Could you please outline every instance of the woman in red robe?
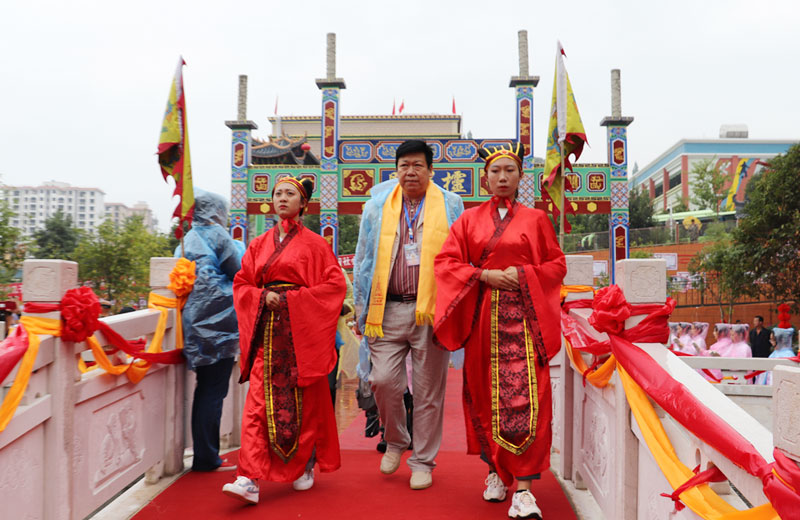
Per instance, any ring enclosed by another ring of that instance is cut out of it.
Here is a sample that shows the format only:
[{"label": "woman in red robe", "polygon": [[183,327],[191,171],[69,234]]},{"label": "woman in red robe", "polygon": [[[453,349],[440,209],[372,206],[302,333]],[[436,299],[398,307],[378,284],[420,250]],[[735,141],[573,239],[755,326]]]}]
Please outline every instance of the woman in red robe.
[{"label": "woman in red robe", "polygon": [[552,402],[548,362],[560,349],[559,292],[566,269],[564,255],[559,246],[552,226],[544,211],[527,208],[515,200],[522,171],[521,147],[515,143],[508,149],[481,150],[493,199],[466,211],[452,226],[449,236],[435,262],[437,297],[434,334],[437,342],[449,350],[465,349],[463,400],[467,429],[468,453],[480,455],[490,468],[483,499],[495,502],[505,500],[507,488],[516,479],[518,484],[508,513],[511,518],[541,518],[541,513],[530,490],[531,481],[550,466]]},{"label": "woman in red robe", "polygon": [[336,362],[335,336],[346,288],[342,272],[329,244],[319,235],[305,228],[299,219],[313,189],[311,181],[284,177],[274,186],[273,205],[282,222],[251,242],[242,260],[242,269],[234,278],[234,304],[239,323],[241,355],[241,382],[250,381],[243,412],[241,447],[236,481],[222,487],[225,494],[252,504],[258,503],[258,479],[280,482],[294,482],[294,490],[307,490],[313,485],[313,465],[318,463],[322,472],[334,471],[341,465],[335,417],[327,379]]}]

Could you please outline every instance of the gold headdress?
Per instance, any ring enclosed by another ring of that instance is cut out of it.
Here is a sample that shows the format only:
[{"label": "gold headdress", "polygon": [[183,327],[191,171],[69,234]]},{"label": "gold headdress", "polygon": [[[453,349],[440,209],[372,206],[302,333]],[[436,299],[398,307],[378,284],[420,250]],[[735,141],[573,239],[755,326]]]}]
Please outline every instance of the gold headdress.
[{"label": "gold headdress", "polygon": [[488,171],[489,166],[496,160],[500,158],[506,157],[510,158],[516,162],[521,173],[523,169],[523,163],[524,147],[518,142],[512,141],[507,147],[503,145],[497,146],[481,147],[478,151],[478,153],[486,162],[484,169]]}]

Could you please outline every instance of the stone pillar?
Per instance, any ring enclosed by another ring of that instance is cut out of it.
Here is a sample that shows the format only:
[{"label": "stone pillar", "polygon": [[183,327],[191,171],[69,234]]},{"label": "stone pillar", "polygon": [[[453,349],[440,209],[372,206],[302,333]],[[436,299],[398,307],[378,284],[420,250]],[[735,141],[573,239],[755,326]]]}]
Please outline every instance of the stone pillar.
[{"label": "stone pillar", "polygon": [[[561,434],[556,446],[561,455],[559,471],[562,478],[566,480],[572,480],[574,471],[573,463],[574,423],[575,412],[574,371],[567,356],[564,352],[559,376],[560,382],[559,388],[560,394],[554,396],[554,403],[560,401],[556,406],[555,422],[554,429],[560,428]],[[593,285],[593,257],[589,255],[566,255],[567,272],[562,285]],[[585,293],[568,293],[565,302],[594,297],[590,291]],[[562,337],[562,349],[565,347]]]},{"label": "stone pillar", "polygon": [[[43,497],[45,518],[71,520],[75,509],[74,496],[74,473],[73,464],[75,453],[74,411],[76,402],[75,382],[81,380],[74,353],[74,344],[63,342],[58,338],[54,343],[53,361],[48,370],[48,391],[52,400],[51,416],[44,424],[44,438],[46,469],[44,487],[47,491]],[[78,263],[60,260],[26,260],[23,265],[23,293],[25,302],[50,303],[59,303],[66,291],[78,286]],[[43,314],[35,314],[36,317],[60,319],[59,311]]]},{"label": "stone pillar", "polygon": [[233,238],[247,243],[248,237],[247,198],[247,188],[249,180],[248,170],[251,160],[251,131],[258,128],[254,122],[246,119],[247,105],[247,75],[239,75],[239,88],[237,108],[237,120],[224,122],[232,130],[231,155],[231,202],[229,216],[229,230]]},{"label": "stone pillar", "polygon": [[520,190],[520,202],[530,207],[534,207],[535,197],[535,191],[534,187],[536,180],[533,174],[533,159],[534,155],[533,138],[533,103],[534,89],[539,81],[539,76],[529,76],[527,31],[521,30],[518,34],[519,62],[519,76],[512,76],[508,87],[515,88],[515,103],[516,139],[525,147],[523,169],[527,175],[522,176]]},{"label": "stone pillar", "polygon": [[316,85],[322,92],[321,143],[319,187],[320,209],[320,233],[332,247],[334,254],[338,254],[339,225],[338,220],[338,198],[340,178],[339,165],[339,143],[340,91],[346,88],[343,78],[336,78],[335,61],[335,33],[328,33],[326,56],[327,69],[325,79],[316,79]]},{"label": "stone pillar", "polygon": [[800,465],[800,410],[797,405],[800,400],[800,368],[787,366],[776,366],[773,372],[773,440],[776,448]]},{"label": "stone pillar", "polygon": [[[637,519],[638,501],[638,456],[639,444],[631,428],[631,412],[618,375],[614,375],[617,436],[614,447],[617,480],[614,487],[617,491],[618,511],[622,512],[621,518]],[[662,304],[666,302],[666,261],[662,259],[627,259],[617,261],[614,270],[617,274],[617,283],[622,290],[628,302],[634,305],[641,304]],[[643,320],[645,316],[636,316],[626,320],[625,328],[630,329]]]},{"label": "stone pillar", "polygon": [[616,283],[615,265],[618,261],[629,257],[629,226],[627,134],[627,128],[633,121],[634,117],[622,117],[621,112],[621,100],[620,73],[619,69],[612,69],[611,74],[612,102],[612,116],[603,118],[600,124],[607,127],[608,159],[610,170],[611,211],[609,223],[609,254],[611,270],[610,277],[611,284]]},{"label": "stone pillar", "polygon": [[[184,468],[183,460],[184,446],[184,422],[183,418],[185,377],[185,365],[166,365],[166,382],[164,392],[166,416],[165,424],[166,428],[164,440],[164,459],[146,472],[145,476],[147,483],[152,484],[158,481],[163,474],[172,475],[182,472]],[[166,287],[170,284],[169,275],[179,259],[171,257],[152,257],[150,261],[150,283],[151,291],[161,296],[175,298],[175,294]],[[174,319],[167,323],[168,328],[163,341],[165,347],[170,346],[174,348],[176,339]],[[173,317],[178,315],[173,311]]]}]

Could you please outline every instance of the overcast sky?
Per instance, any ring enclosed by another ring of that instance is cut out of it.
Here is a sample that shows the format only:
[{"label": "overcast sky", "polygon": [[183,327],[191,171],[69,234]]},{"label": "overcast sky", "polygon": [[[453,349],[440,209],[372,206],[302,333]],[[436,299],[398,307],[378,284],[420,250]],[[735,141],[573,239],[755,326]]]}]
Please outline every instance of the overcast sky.
[{"label": "overcast sky", "polygon": [[598,122],[610,113],[610,69],[622,69],[622,115],[636,117],[629,129],[629,161],[644,166],[681,138],[717,138],[720,124],[746,123],[752,139],[800,139],[800,35],[800,1],[615,1],[525,2],[419,1],[218,1],[6,0],[0,4],[0,182],[12,185],[37,185],[50,179],[105,190],[106,202],[149,203],[165,231],[174,205],[154,157],[168,90],[179,54],[183,55],[195,186],[229,196],[230,132],[223,121],[236,118],[238,74],[249,75],[248,117],[259,125],[256,136],[266,136],[277,96],[281,115],[320,115],[321,95],[313,80],[324,76],[326,32],[337,32],[337,76],[344,78],[348,87],[342,94],[342,115],[391,114],[392,100],[405,100],[406,114],[450,113],[452,96],[463,119],[463,129],[477,138],[513,137],[515,130],[513,90],[508,87],[509,77],[518,74],[517,30],[528,30],[531,74],[542,77],[534,97],[534,152],[543,157],[552,88],[556,40],[561,39],[568,57],[567,67],[590,144],[579,162],[606,162],[605,129]]}]

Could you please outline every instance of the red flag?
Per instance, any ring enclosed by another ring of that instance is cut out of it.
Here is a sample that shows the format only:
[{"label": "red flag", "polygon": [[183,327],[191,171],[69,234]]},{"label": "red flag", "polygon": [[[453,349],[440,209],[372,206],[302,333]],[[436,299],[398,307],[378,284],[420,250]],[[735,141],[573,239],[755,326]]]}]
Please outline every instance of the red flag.
[{"label": "red flag", "polygon": [[456,113],[456,106],[454,96],[452,99],[452,114],[455,115]]},{"label": "red flag", "polygon": [[392,114],[393,116],[397,114],[396,113],[395,101],[393,98],[393,103]]},{"label": "red flag", "polygon": [[402,100],[400,105],[399,108],[398,113],[401,115],[404,109],[404,100]]}]

